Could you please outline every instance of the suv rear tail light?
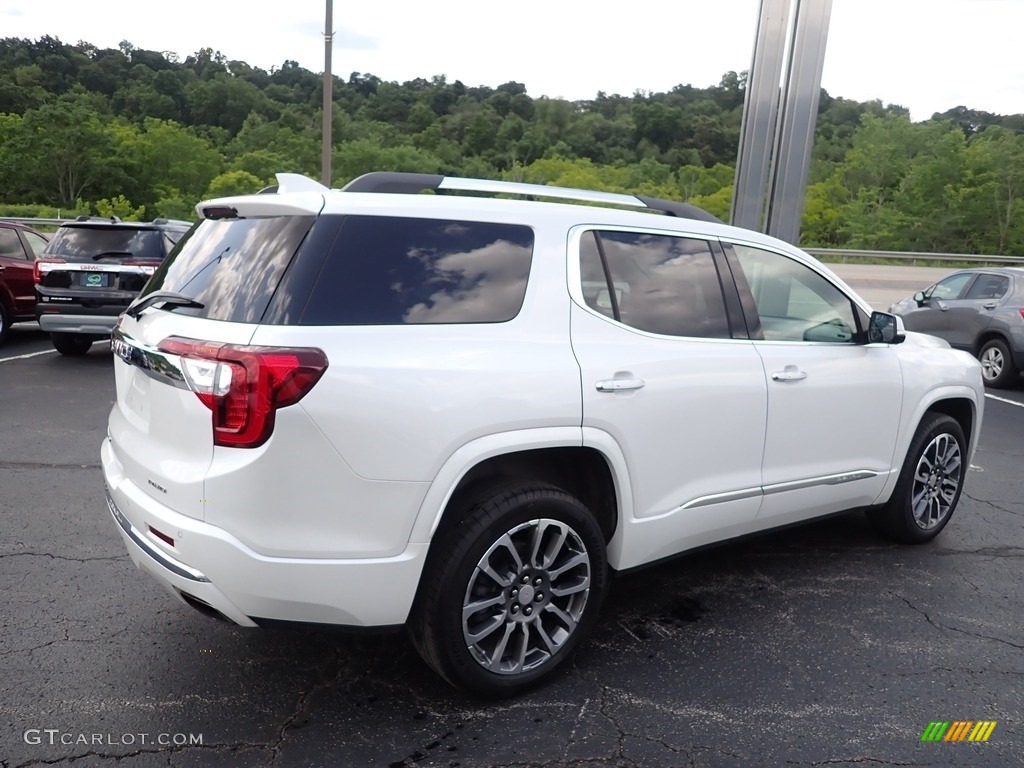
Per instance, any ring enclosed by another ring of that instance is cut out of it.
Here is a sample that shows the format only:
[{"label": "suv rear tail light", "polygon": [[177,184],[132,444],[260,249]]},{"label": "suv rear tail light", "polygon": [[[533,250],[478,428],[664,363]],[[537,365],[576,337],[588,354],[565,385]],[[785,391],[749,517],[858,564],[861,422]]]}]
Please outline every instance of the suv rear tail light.
[{"label": "suv rear tail light", "polygon": [[161,261],[155,260],[133,259],[122,262],[123,266],[134,266],[140,268],[143,274],[150,276],[154,273],[157,267],[160,266]]},{"label": "suv rear tail light", "polygon": [[1021,308],[1018,310],[1023,320],[1024,318],[1024,308]]},{"label": "suv rear tail light", "polygon": [[47,265],[53,265],[66,263],[64,259],[56,258],[37,258],[33,264],[33,280],[36,285],[42,282],[44,274],[50,271],[53,267]]},{"label": "suv rear tail light", "polygon": [[244,448],[254,448],[264,444],[273,432],[276,410],[296,403],[312,389],[328,367],[326,355],[320,349],[238,345],[202,341],[173,336],[165,339],[157,345],[160,351],[180,357],[182,372],[189,387],[211,411],[215,445]]}]

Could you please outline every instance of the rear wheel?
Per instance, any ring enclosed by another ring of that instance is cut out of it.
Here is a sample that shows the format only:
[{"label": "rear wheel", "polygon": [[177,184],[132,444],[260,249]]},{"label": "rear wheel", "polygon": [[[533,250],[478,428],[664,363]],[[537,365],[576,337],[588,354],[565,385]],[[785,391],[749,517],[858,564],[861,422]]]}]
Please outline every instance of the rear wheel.
[{"label": "rear wheel", "polygon": [[982,367],[982,373],[985,384],[995,388],[1003,388],[1011,385],[1020,375],[1014,367],[1012,358],[1009,348],[1005,342],[1000,339],[991,339],[984,344],[979,351],[978,357]]},{"label": "rear wheel", "polygon": [[451,683],[467,691],[488,696],[509,696],[529,687],[562,665],[592,626],[604,595],[607,573],[604,537],[596,521],[584,505],[563,490],[544,484],[521,484],[497,490],[469,508],[456,525],[449,525],[435,537],[408,628],[414,643],[426,662]]},{"label": "rear wheel", "polygon": [[75,334],[63,333],[51,333],[52,342],[55,348],[60,354],[68,356],[82,356],[86,354],[92,346],[93,341],[90,337]]},{"label": "rear wheel", "polygon": [[946,414],[928,414],[919,426],[907,455],[894,491],[888,503],[867,513],[869,520],[875,528],[885,535],[903,543],[922,543],[932,540],[945,526],[951,517],[959,499],[966,471],[967,446],[962,428],[956,420]]}]

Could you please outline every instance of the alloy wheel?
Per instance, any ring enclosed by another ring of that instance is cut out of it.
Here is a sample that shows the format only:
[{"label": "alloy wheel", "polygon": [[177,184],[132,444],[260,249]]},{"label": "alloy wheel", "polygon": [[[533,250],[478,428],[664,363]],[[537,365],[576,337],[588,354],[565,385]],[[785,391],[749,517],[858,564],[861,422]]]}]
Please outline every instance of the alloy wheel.
[{"label": "alloy wheel", "polygon": [[921,529],[929,530],[940,524],[951,512],[961,480],[962,468],[962,456],[959,443],[952,434],[942,433],[932,439],[920,456],[915,471],[911,495],[911,503],[914,520]]},{"label": "alloy wheel", "polygon": [[591,590],[591,559],[580,536],[567,523],[552,519],[536,519],[517,525],[498,538],[479,560],[469,581],[462,608],[463,635],[470,654],[485,670],[502,675],[522,674],[543,665],[552,658],[574,633],[584,612]]}]

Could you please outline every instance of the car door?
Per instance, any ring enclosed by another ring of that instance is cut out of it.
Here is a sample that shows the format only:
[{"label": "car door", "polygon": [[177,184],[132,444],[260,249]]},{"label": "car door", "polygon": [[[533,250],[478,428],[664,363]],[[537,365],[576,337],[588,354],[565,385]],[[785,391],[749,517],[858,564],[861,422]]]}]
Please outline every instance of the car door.
[{"label": "car door", "polygon": [[964,293],[955,299],[947,301],[945,338],[954,347],[972,352],[976,352],[976,341],[991,322],[994,312],[1000,307],[1008,293],[1010,286],[1010,280],[1007,276],[989,272],[980,272]]},{"label": "car door", "polygon": [[24,246],[16,229],[12,228],[0,228],[0,280],[5,285],[16,316],[31,315],[35,306],[36,299],[32,275],[32,261]]},{"label": "car door", "polygon": [[737,243],[725,246],[744,300],[755,348],[761,357],[768,396],[765,448],[762,469],[764,498],[758,516],[778,525],[874,502],[890,471],[902,406],[902,374],[897,357],[888,344],[864,344],[867,314],[824,274],[787,254]]},{"label": "car door", "polygon": [[730,323],[713,251],[718,245],[706,239],[610,228],[576,230],[570,240],[571,338],[582,376],[584,442],[595,434],[609,435],[618,445],[626,461],[632,493],[633,521],[657,521],[645,528],[649,537],[633,536],[616,566],[628,567],[721,538],[754,521],[760,501],[761,464],[766,416],[765,383],[760,359],[749,338],[736,338]]},{"label": "car door", "polygon": [[925,290],[922,302],[916,302],[912,299],[906,302],[910,306],[899,311],[907,330],[933,335],[948,339],[949,327],[949,303],[956,300],[965,293],[975,277],[973,270],[955,273],[944,278]]}]

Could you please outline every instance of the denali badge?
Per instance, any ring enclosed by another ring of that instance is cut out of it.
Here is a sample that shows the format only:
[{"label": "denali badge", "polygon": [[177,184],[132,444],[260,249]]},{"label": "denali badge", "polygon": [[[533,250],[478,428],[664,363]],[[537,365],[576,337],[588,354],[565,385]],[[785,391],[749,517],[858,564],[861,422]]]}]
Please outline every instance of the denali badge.
[{"label": "denali badge", "polygon": [[167,493],[167,489],[147,478],[147,483],[161,492],[165,494]]}]

